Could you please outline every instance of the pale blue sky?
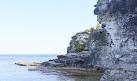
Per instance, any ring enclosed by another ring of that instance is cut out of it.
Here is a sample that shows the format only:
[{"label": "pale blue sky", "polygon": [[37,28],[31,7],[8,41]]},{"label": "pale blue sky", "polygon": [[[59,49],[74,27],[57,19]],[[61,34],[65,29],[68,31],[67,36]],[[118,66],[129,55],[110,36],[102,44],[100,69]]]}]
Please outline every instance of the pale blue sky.
[{"label": "pale blue sky", "polygon": [[0,54],[65,54],[67,51],[67,47],[71,38],[71,36],[75,34],[77,32],[82,31],[86,29],[96,25],[98,22],[97,23],[97,18],[93,13],[94,9],[94,5],[95,5],[97,0],[0,0]]}]

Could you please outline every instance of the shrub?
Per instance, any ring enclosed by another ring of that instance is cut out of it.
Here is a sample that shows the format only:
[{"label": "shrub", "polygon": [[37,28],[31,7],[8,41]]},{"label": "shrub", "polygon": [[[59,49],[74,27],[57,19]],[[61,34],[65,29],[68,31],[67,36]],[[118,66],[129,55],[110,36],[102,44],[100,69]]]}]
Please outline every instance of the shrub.
[{"label": "shrub", "polygon": [[85,30],[87,33],[92,32],[95,30],[94,27],[90,27],[92,28]]},{"label": "shrub", "polygon": [[72,44],[72,39],[70,42],[70,47]]},{"label": "shrub", "polygon": [[83,44],[79,44],[77,39],[76,41],[75,39],[75,47],[77,52],[80,52],[84,50],[85,49],[85,45]]},{"label": "shrub", "polygon": [[79,44],[77,39],[76,41],[75,39],[75,46],[77,46]]},{"label": "shrub", "polygon": [[91,41],[91,36],[89,36],[88,41]]},{"label": "shrub", "polygon": [[86,31],[87,33],[90,32],[91,32],[88,28]]},{"label": "shrub", "polygon": [[75,39],[77,39],[77,35],[75,35]]},{"label": "shrub", "polygon": [[94,27],[91,27],[90,30],[90,32],[93,32],[95,30]]},{"label": "shrub", "polygon": [[76,47],[76,51],[79,52],[83,51],[85,47],[85,45],[83,43],[82,45],[78,44]]},{"label": "shrub", "polygon": [[101,29],[101,25],[99,24],[97,24],[96,29],[96,30]]}]

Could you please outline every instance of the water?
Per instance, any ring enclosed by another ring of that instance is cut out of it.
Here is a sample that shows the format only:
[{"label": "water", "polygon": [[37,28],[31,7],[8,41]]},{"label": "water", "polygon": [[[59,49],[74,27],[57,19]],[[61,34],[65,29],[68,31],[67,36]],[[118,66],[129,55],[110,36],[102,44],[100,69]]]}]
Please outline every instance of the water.
[{"label": "water", "polygon": [[46,61],[50,59],[55,59],[57,55],[0,55],[0,81],[99,81],[97,80],[96,80],[90,77],[85,76],[83,77],[84,76],[79,77],[75,76],[76,77],[68,76],[52,75],[46,75],[39,71],[28,71],[28,68],[32,68],[35,66],[18,66],[14,64],[15,62],[24,61]]}]

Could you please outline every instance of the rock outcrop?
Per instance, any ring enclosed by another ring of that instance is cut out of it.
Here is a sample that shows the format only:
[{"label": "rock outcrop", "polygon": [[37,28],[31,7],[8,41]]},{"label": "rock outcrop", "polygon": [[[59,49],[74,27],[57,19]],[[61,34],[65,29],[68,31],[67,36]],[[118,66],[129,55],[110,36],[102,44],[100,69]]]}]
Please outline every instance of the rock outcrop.
[{"label": "rock outcrop", "polygon": [[[95,57],[97,56],[99,60],[94,59],[93,65],[103,68],[107,68],[106,72],[105,72],[103,77],[102,77],[101,81],[137,81],[137,77],[136,79],[137,73],[137,21],[137,0],[98,0],[97,5],[95,5],[96,9],[95,10],[95,14],[98,15],[98,20],[104,29],[108,30],[107,31],[110,35],[112,40],[111,47],[111,48],[106,47],[101,49],[105,51],[102,51],[100,54],[96,53],[97,54],[90,57]],[[92,56],[92,53],[91,54]],[[99,61],[100,60],[102,61]]]},{"label": "rock outcrop", "polygon": [[[82,51],[88,51],[89,49],[89,39],[90,33],[86,32],[78,32],[80,33],[76,33],[73,37],[72,35],[72,40],[70,41],[70,45],[67,49],[67,53],[74,53]],[[83,45],[83,49],[79,50],[77,50],[76,44],[78,43],[79,45]]]},{"label": "rock outcrop", "polygon": [[35,62],[23,61],[15,63],[16,65],[23,66],[39,66],[44,62],[39,61]]},{"label": "rock outcrop", "polygon": [[[102,71],[103,73],[104,69],[101,67],[97,67],[100,65],[101,59],[99,58],[98,60],[98,57],[100,57],[104,56],[109,57],[108,53],[106,53],[104,52],[108,52],[107,50],[111,49],[111,46],[112,40],[109,33],[104,29],[97,29],[99,30],[95,30],[89,33],[90,32],[86,33],[87,32],[78,33],[74,36],[72,38],[72,42],[71,42],[69,47],[71,47],[71,50],[69,49],[67,54],[65,55],[60,55],[56,56],[59,58],[53,60],[49,60],[49,61],[43,63],[44,66],[57,67],[71,67],[82,68],[89,69],[89,68],[96,71]],[[83,43],[86,49],[84,49],[80,51],[76,51],[76,39],[78,43],[78,44],[83,45]],[[97,59],[98,61],[98,62],[96,61]],[[96,66],[94,65],[95,63],[96,65]],[[102,53],[103,51],[104,53]],[[75,51],[72,51],[73,50]],[[103,64],[102,65],[103,67]]]},{"label": "rock outcrop", "polygon": [[64,67],[69,66],[85,68],[90,68],[96,70],[100,69],[104,70],[105,69],[104,75],[101,79],[100,81],[137,81],[137,31],[137,0],[98,0],[97,5],[95,5],[96,8],[94,12],[98,16],[98,20],[102,27],[102,29],[97,30],[93,30],[95,31],[89,33],[85,32],[78,33],[74,36],[72,38],[72,42],[71,40],[70,45],[68,48],[68,54],[66,55],[59,55],[57,59],[48,62],[44,62],[43,65],[48,66],[56,67],[57,66]]},{"label": "rock outcrop", "polygon": [[[65,55],[58,55],[57,59],[50,60],[46,62],[43,62],[42,65],[52,67],[67,67],[88,68],[98,71],[104,71],[105,68],[105,70],[104,74],[102,77],[100,81],[137,81],[137,21],[137,0],[98,0],[97,4],[95,5],[96,9],[94,10],[94,14],[98,16],[98,20],[102,27],[102,29],[94,30],[91,32],[80,32],[73,36],[70,45],[67,49],[67,54]],[[26,62],[16,63],[19,65],[27,66],[34,65],[36,64]]]}]

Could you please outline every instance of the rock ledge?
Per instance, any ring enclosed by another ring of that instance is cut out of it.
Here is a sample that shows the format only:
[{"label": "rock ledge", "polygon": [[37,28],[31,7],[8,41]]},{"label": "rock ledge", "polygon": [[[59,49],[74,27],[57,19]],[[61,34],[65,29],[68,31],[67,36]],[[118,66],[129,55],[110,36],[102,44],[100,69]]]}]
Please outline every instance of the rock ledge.
[{"label": "rock ledge", "polygon": [[44,62],[39,61],[35,62],[23,61],[15,63],[16,65],[23,66],[39,66]]}]

